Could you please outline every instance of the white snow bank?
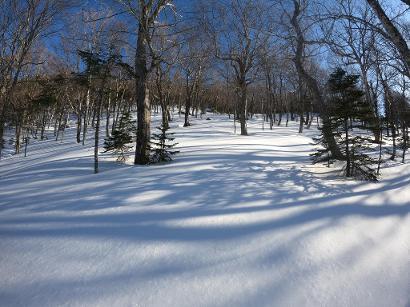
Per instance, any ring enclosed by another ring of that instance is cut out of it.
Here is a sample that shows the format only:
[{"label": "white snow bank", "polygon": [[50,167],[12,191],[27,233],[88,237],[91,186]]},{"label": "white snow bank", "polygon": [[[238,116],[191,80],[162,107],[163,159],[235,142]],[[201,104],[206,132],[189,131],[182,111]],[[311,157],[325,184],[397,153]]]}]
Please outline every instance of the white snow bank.
[{"label": "white snow bank", "polygon": [[142,167],[116,164],[108,155],[103,158],[100,175],[92,174],[92,149],[75,144],[69,130],[63,142],[45,141],[31,145],[28,157],[16,156],[0,161],[0,306],[327,306],[406,306],[409,302],[410,169],[408,164],[384,169],[385,177],[377,184],[342,180],[329,176],[330,169],[310,165],[308,154],[312,151],[311,138],[297,134],[297,127],[274,127],[273,131],[260,129],[260,122],[250,122],[250,137],[232,135],[232,122],[222,117],[212,116],[212,121],[196,120],[192,127],[175,129],[181,152],[173,163]]}]

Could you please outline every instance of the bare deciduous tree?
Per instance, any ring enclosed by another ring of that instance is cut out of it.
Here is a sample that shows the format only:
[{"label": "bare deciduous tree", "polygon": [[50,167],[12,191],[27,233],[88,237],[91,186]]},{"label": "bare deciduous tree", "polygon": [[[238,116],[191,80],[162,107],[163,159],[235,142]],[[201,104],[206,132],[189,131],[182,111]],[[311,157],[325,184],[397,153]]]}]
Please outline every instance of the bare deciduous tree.
[{"label": "bare deciduous tree", "polygon": [[332,133],[326,112],[324,112],[325,102],[319,85],[316,79],[309,74],[305,67],[304,58],[305,60],[306,48],[308,42],[305,36],[306,31],[303,30],[301,26],[301,19],[309,6],[309,1],[293,0],[293,10],[292,15],[286,11],[284,12],[288,17],[293,30],[295,49],[294,61],[297,72],[301,80],[305,82],[311,93],[316,105],[321,106],[322,110],[321,114],[323,121],[323,125],[322,130],[330,149],[332,156],[336,159],[342,159],[342,155]]},{"label": "bare deciduous tree", "polygon": [[266,3],[262,1],[240,0],[231,0],[229,1],[213,1],[208,7],[211,11],[206,13],[206,27],[213,43],[216,58],[230,63],[231,67],[234,72],[236,84],[236,89],[239,99],[237,111],[241,127],[241,135],[247,135],[247,98],[248,85],[253,82],[255,74],[255,69],[257,65],[257,56],[259,51],[265,44],[268,39],[266,32],[267,20],[266,16],[267,8]]},{"label": "bare deciduous tree", "polygon": [[9,107],[9,100],[16,86],[23,68],[25,66],[37,64],[29,60],[28,56],[33,47],[42,36],[46,35],[55,18],[69,3],[69,1],[41,0],[6,0],[0,2],[0,158],[4,131],[5,118]]}]

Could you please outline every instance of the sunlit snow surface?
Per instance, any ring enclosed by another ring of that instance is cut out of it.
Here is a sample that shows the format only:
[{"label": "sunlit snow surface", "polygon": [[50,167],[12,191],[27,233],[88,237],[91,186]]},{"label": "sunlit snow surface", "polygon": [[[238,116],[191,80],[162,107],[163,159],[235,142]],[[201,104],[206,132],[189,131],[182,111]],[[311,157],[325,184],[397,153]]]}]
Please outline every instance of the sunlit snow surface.
[{"label": "sunlit snow surface", "polygon": [[106,154],[102,155],[99,175],[93,175],[92,130],[87,148],[75,143],[75,128],[67,130],[64,141],[36,141],[29,145],[27,159],[20,155],[3,159],[0,163],[0,306],[333,306],[408,306],[410,288],[410,164],[391,164],[383,170],[384,176],[379,183],[354,182],[338,178],[334,172],[324,166],[313,166],[308,158],[314,147],[310,136],[318,132],[313,128],[302,135],[297,134],[297,122],[285,127],[261,130],[261,119],[253,119],[249,124],[250,136],[233,135],[233,122],[225,116],[209,115],[213,120],[193,119],[193,126],[184,129],[177,115],[172,125],[180,152],[173,163],[139,167],[119,164]]}]

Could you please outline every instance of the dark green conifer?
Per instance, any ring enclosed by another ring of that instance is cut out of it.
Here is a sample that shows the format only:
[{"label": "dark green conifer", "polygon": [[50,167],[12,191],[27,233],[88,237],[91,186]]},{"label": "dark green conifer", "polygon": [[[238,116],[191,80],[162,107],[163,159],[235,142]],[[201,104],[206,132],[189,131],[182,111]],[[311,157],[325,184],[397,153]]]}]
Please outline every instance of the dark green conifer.
[{"label": "dark green conifer", "polygon": [[[348,74],[343,69],[339,68],[332,73],[328,82],[330,113],[330,123],[333,135],[341,149],[343,155],[343,159],[346,163],[344,170],[346,177],[354,177],[367,180],[376,181],[377,177],[371,165],[376,164],[377,160],[368,155],[369,146],[372,142],[371,138],[367,136],[366,130],[372,129],[375,124],[371,109],[363,98],[364,94],[358,87],[359,75]],[[328,160],[334,163],[334,159],[328,154],[329,149],[323,134],[317,141],[324,147],[314,154],[316,162]]]},{"label": "dark green conifer", "polygon": [[135,136],[136,129],[135,122],[132,118],[130,112],[126,112],[122,114],[118,125],[109,137],[105,139],[104,146],[105,152],[113,152],[117,157],[117,161],[122,162],[126,162],[126,154],[132,149]]},{"label": "dark green conifer", "polygon": [[173,133],[166,132],[170,129],[166,126],[162,125],[156,128],[161,132],[153,133],[151,140],[151,149],[153,153],[151,157],[151,163],[165,162],[172,161],[172,156],[180,152],[172,149],[179,143],[172,143],[174,140]]}]

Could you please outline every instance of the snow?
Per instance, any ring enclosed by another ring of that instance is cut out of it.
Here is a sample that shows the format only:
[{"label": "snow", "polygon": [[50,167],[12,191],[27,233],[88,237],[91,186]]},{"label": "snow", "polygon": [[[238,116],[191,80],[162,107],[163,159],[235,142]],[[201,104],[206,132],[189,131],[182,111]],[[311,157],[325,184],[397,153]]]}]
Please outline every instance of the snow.
[{"label": "snow", "polygon": [[86,147],[75,144],[74,128],[68,129],[63,141],[38,141],[29,145],[28,156],[19,155],[0,160],[0,306],[373,306],[408,306],[410,289],[410,164],[392,164],[383,169],[384,177],[378,184],[344,180],[337,177],[332,169],[310,164],[309,155],[314,149],[311,138],[316,132],[313,128],[302,135],[297,133],[297,124],[262,131],[260,118],[249,122],[250,136],[233,135],[233,123],[225,116],[212,115],[210,121],[194,119],[191,127],[183,128],[179,119],[172,123],[181,152],[172,163],[141,167],[115,163],[112,157],[103,154],[100,174],[93,175],[92,138]]}]

